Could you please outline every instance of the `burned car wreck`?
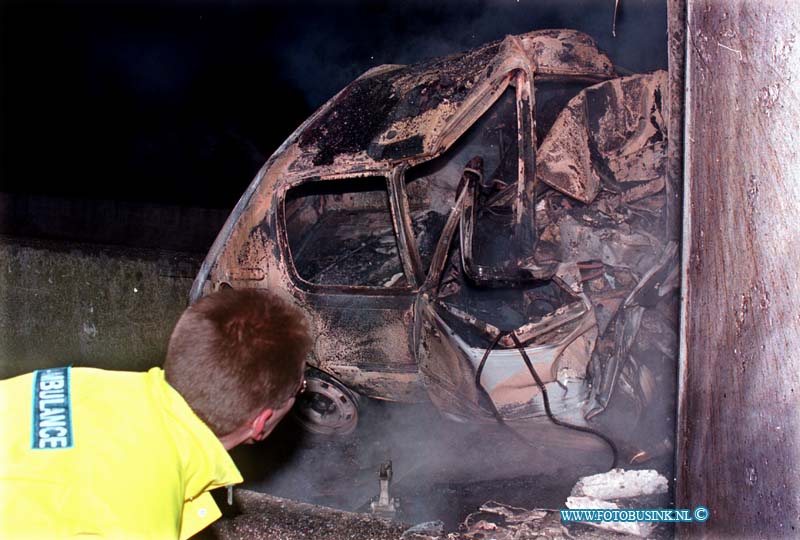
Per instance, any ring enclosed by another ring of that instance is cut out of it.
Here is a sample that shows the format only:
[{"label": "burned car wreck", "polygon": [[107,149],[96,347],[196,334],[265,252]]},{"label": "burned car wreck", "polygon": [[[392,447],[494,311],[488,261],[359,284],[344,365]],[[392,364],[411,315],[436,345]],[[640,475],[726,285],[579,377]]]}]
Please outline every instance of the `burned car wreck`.
[{"label": "burned car wreck", "polygon": [[577,426],[588,426],[616,399],[629,427],[647,421],[659,392],[672,392],[675,359],[679,272],[677,243],[668,233],[677,202],[667,176],[667,72],[619,77],[611,61],[587,35],[571,30],[544,30],[507,38],[467,52],[410,66],[385,65],[369,70],[321,107],[269,159],[241,198],[207,256],[193,285],[192,300],[222,287],[266,287],[300,306],[309,318],[315,341],[310,396],[299,413],[313,431],[344,434],[356,427],[358,395],[407,402],[430,399],[445,415],[461,420],[517,420],[549,423],[548,415]]}]

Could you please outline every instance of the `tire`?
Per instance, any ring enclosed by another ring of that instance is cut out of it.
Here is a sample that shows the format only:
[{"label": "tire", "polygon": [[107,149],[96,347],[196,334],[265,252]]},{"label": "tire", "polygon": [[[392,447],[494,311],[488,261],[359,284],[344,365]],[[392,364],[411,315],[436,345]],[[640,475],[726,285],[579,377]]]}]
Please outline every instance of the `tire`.
[{"label": "tire", "polygon": [[305,392],[298,397],[292,411],[293,418],[302,428],[312,434],[327,437],[339,437],[347,435],[354,431],[358,423],[359,397],[356,393],[328,374],[316,369],[310,368],[306,373],[307,386]]}]

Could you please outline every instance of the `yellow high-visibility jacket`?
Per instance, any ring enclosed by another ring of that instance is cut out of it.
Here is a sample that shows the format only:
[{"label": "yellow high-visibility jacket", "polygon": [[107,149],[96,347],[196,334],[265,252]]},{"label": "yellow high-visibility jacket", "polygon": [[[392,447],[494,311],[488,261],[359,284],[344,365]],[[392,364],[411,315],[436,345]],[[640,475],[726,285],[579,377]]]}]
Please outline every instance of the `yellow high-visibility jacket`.
[{"label": "yellow high-visibility jacket", "polygon": [[87,368],[59,368],[39,371],[0,381],[0,539],[53,539],[93,536],[130,539],[186,539],[207,526],[221,515],[208,490],[242,481],[242,477],[220,441],[164,379],[164,371],[156,367],[145,373],[119,372]]}]

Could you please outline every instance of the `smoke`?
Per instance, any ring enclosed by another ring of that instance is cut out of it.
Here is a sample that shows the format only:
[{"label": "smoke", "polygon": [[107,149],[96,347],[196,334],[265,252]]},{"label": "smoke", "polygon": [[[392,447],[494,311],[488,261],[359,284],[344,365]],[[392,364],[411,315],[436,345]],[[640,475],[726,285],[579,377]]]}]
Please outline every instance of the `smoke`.
[{"label": "smoke", "polygon": [[440,519],[452,528],[479,505],[493,498],[528,508],[561,506],[578,476],[605,471],[610,460],[605,449],[590,437],[567,438],[553,432],[546,419],[540,424],[527,426],[527,438],[536,442],[532,445],[499,424],[459,423],[442,418],[431,404],[400,404],[363,400],[358,429],[345,439],[312,439],[289,420],[284,422],[268,439],[256,446],[235,448],[233,455],[246,480],[246,487],[274,495],[352,511],[369,511],[369,502],[377,498],[379,492],[378,471],[382,462],[392,460],[393,478],[390,494],[399,500],[400,512],[397,517],[409,523]]},{"label": "smoke", "polygon": [[373,3],[362,0],[351,2],[318,2],[305,5],[306,15],[283,28],[278,39],[284,52],[281,74],[303,91],[310,108],[316,108],[369,68],[383,64],[408,64],[469,49],[504,37],[537,29],[567,27],[583,31],[592,36],[615,63],[631,71],[644,72],[666,67],[666,2],[650,0],[623,0],[618,14],[616,39],[611,34],[615,2],[608,0],[579,0],[572,2],[557,0],[446,0],[433,3],[418,1]]}]

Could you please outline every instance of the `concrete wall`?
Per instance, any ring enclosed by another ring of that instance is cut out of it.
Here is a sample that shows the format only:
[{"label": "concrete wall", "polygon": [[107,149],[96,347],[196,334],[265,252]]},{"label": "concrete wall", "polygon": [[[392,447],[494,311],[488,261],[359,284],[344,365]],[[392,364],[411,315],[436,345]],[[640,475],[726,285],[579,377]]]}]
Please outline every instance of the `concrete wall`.
[{"label": "concrete wall", "polygon": [[688,0],[684,260],[684,311],[683,315],[677,506],[685,509],[704,504],[712,513],[707,523],[681,525],[680,538],[800,538],[800,91],[800,9],[790,0]]},{"label": "concrete wall", "polygon": [[203,253],[207,252],[231,210],[172,206],[133,202],[25,195],[0,193],[0,234],[15,237],[40,238],[62,241],[85,242],[94,244],[117,245],[129,247]]},{"label": "concrete wall", "polygon": [[171,329],[187,303],[190,286],[201,261],[201,256],[173,252],[125,249],[85,245],[22,240],[0,237],[0,379],[35,369],[62,365],[91,366],[118,369],[143,370],[162,363]]}]

